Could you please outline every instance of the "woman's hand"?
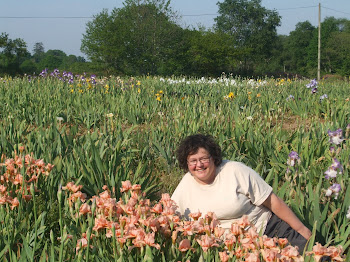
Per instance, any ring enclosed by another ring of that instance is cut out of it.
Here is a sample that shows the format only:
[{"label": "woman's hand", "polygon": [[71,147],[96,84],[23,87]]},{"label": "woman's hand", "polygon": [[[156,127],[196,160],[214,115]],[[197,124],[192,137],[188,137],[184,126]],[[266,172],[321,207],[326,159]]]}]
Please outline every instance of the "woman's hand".
[{"label": "woman's hand", "polygon": [[301,230],[298,231],[298,233],[302,235],[306,240],[307,238],[307,240],[311,237],[312,233],[308,228],[304,226]]}]

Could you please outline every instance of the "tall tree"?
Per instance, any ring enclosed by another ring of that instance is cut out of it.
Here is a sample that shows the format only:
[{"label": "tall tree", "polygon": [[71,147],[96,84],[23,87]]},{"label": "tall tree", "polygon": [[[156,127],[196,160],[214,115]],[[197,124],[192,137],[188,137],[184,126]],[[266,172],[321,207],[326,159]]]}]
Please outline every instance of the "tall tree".
[{"label": "tall tree", "polygon": [[44,46],[42,42],[38,42],[34,44],[33,51],[33,56],[35,63],[39,63],[44,56],[45,52]]},{"label": "tall tree", "polygon": [[227,34],[220,32],[215,32],[203,29],[197,30],[188,30],[186,39],[189,44],[188,48],[186,51],[186,68],[187,74],[199,76],[220,76],[223,72],[232,73],[238,68],[235,50],[232,45],[232,37]]},{"label": "tall tree", "polygon": [[147,73],[156,74],[166,59],[169,59],[173,49],[177,42],[175,38],[179,36],[182,29],[175,22],[175,15],[172,11],[169,6],[170,1],[158,0],[129,0],[124,3],[124,8],[114,8],[109,16],[108,10],[104,10],[99,14],[95,16],[93,21],[87,23],[87,27],[86,32],[83,36],[81,49],[88,57],[92,61],[103,64],[108,68],[128,74],[145,74]]},{"label": "tall tree", "polygon": [[325,44],[324,53],[324,64],[323,66],[327,73],[338,74],[344,76],[350,76],[350,33],[344,32],[333,32]]},{"label": "tall tree", "polygon": [[0,36],[0,73],[13,75],[17,74],[21,72],[20,67],[23,61],[29,58],[30,54],[27,49],[27,46],[23,39],[18,38],[13,40],[8,37],[10,36],[6,33],[2,33]]},{"label": "tall tree", "polygon": [[[347,32],[349,29],[349,21],[345,19],[338,19],[334,17],[326,17],[321,24],[321,69],[323,73],[332,73],[332,69],[330,66],[331,62],[329,61],[330,57],[327,57],[325,52],[327,47],[327,42],[331,40],[332,42],[332,37],[336,36],[335,32]],[[315,30],[313,37],[310,42],[308,49],[308,54],[307,58],[308,62],[308,68],[309,74],[314,75],[316,74],[317,64],[318,37],[317,29]]]},{"label": "tall tree", "polygon": [[215,18],[215,28],[220,31],[229,34],[233,37],[233,45],[240,51],[245,67],[249,66],[253,62],[270,58],[272,51],[277,40],[277,28],[280,24],[281,18],[275,10],[269,10],[261,6],[261,0],[225,0],[222,2],[218,2],[217,4],[219,8],[218,12],[219,16]]},{"label": "tall tree", "polygon": [[306,21],[297,23],[295,30],[291,32],[288,37],[288,41],[285,41],[285,48],[287,56],[286,60],[284,61],[286,68],[288,72],[296,73],[304,75],[307,75],[307,52],[308,48],[316,30],[316,28],[308,21]]},{"label": "tall tree", "polygon": [[39,64],[39,67],[41,70],[47,68],[50,70],[57,69],[55,68],[60,68],[63,62],[67,55],[64,52],[60,50],[48,50],[45,54],[43,58]]}]

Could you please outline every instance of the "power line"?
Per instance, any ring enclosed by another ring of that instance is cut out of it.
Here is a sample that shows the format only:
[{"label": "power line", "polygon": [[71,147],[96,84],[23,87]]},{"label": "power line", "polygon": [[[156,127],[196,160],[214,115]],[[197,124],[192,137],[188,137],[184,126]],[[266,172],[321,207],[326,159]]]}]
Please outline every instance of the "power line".
[{"label": "power line", "polygon": [[341,13],[345,14],[350,15],[350,13],[345,12],[333,9],[332,8],[322,7],[322,8],[330,10]]},{"label": "power line", "polygon": [[182,15],[183,16],[187,16],[185,17],[192,16],[211,16],[218,15],[218,13],[214,14],[194,14]]},{"label": "power line", "polygon": [[[92,16],[55,16],[51,17],[45,16],[0,16],[0,19],[90,19],[95,18]],[[291,10],[302,9],[314,8],[318,6],[316,5],[312,5],[314,6],[310,6],[294,7],[286,8],[274,9],[277,11]],[[209,16],[216,16],[220,14],[216,13],[214,14],[207,13],[203,14],[185,14],[181,16],[184,17],[190,17]],[[350,15],[350,13],[345,12],[326,7],[322,6],[322,8],[326,9],[345,14]]]},{"label": "power line", "polygon": [[318,6],[316,5],[312,6],[308,6],[302,7],[295,7],[287,8],[275,9],[278,11],[282,10],[286,10],[301,9],[314,8]]},{"label": "power line", "polygon": [[77,17],[79,16],[73,17],[68,17],[58,16],[54,17],[32,16],[0,16],[0,18],[7,19],[90,19],[94,17]]}]

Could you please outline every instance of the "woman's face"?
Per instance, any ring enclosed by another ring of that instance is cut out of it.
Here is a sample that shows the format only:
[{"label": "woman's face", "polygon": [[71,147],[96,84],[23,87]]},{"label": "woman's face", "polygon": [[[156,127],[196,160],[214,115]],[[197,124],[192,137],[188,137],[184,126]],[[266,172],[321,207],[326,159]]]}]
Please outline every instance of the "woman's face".
[{"label": "woman's face", "polygon": [[203,184],[210,184],[214,181],[216,173],[216,167],[212,158],[207,150],[203,148],[199,148],[197,152],[194,154],[188,156],[187,159],[187,163],[189,171],[193,176],[198,183]]}]

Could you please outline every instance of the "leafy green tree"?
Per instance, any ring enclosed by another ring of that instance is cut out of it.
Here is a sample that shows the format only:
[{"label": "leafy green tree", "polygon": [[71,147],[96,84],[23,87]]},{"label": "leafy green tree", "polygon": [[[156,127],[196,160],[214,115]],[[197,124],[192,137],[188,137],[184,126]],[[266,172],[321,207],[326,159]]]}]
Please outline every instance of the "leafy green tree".
[{"label": "leafy green tree", "polygon": [[219,16],[215,18],[215,28],[220,31],[228,34],[233,37],[233,45],[239,52],[241,56],[243,66],[247,71],[256,62],[269,58],[277,40],[277,28],[280,24],[281,18],[275,10],[269,10],[261,6],[261,0],[225,0],[222,2],[218,2],[217,4],[219,8],[218,12]]},{"label": "leafy green tree", "polygon": [[39,66],[40,70],[47,68],[50,70],[57,69],[55,68],[60,68],[63,62],[67,55],[62,51],[60,50],[48,50],[45,54],[41,61],[40,60]]},{"label": "leafy green tree", "polygon": [[26,60],[21,64],[19,68],[21,72],[21,73],[28,74],[32,74],[38,72],[37,64],[32,60],[34,59],[28,59]]},{"label": "leafy green tree", "polygon": [[[332,17],[326,17],[321,24],[321,68],[322,72],[327,73],[331,73],[332,70],[329,66],[329,58],[326,57],[324,52],[327,45],[328,40],[332,38],[334,32],[340,32],[344,30],[349,30],[349,26],[348,22],[344,19],[339,19]],[[309,45],[307,55],[307,59],[308,63],[307,64],[309,75],[315,75],[317,71],[318,51],[318,30],[315,30],[312,38]]]},{"label": "leafy green tree", "polygon": [[308,48],[316,30],[316,29],[308,20],[303,22],[299,22],[296,26],[295,30],[289,33],[288,39],[285,43],[285,48],[287,56],[285,62],[286,68],[288,72],[297,73],[303,75],[307,75],[307,54]]},{"label": "leafy green tree", "polygon": [[186,39],[189,44],[188,50],[186,52],[186,70],[187,74],[199,76],[217,76],[222,74],[223,72],[230,73],[234,72],[238,67],[235,50],[232,45],[232,38],[230,35],[220,32],[215,32],[208,30],[201,29],[199,30],[188,30]]},{"label": "leafy green tree", "polygon": [[325,44],[324,53],[324,66],[328,73],[338,74],[344,76],[350,76],[350,33],[346,32],[333,32]]},{"label": "leafy green tree", "polygon": [[0,74],[4,74],[15,75],[21,73],[20,69],[20,65],[22,64],[24,60],[28,59],[30,57],[30,53],[27,50],[27,46],[23,39],[18,38],[13,40],[8,37],[10,36],[6,33],[2,33],[0,36]]},{"label": "leafy green tree", "polygon": [[34,44],[33,51],[33,56],[35,63],[39,63],[41,61],[45,54],[45,51],[44,46],[42,42],[38,42]]},{"label": "leafy green tree", "polygon": [[287,69],[287,65],[286,61],[288,56],[288,52],[285,50],[286,42],[288,42],[288,36],[284,35],[278,35],[275,45],[275,46],[271,51],[271,56],[258,64],[255,69],[255,75],[260,76],[286,77],[289,77],[289,73]]},{"label": "leafy green tree", "polygon": [[123,8],[114,8],[109,16],[106,9],[99,14],[95,16],[93,21],[87,23],[87,27],[86,32],[83,36],[81,49],[88,57],[92,61],[104,65],[105,69],[128,74],[157,74],[159,70],[168,59],[172,59],[173,52],[176,41],[175,37],[180,36],[181,29],[175,22],[175,15],[169,7],[170,1],[158,0],[144,0],[142,1],[130,0],[125,2]]}]

